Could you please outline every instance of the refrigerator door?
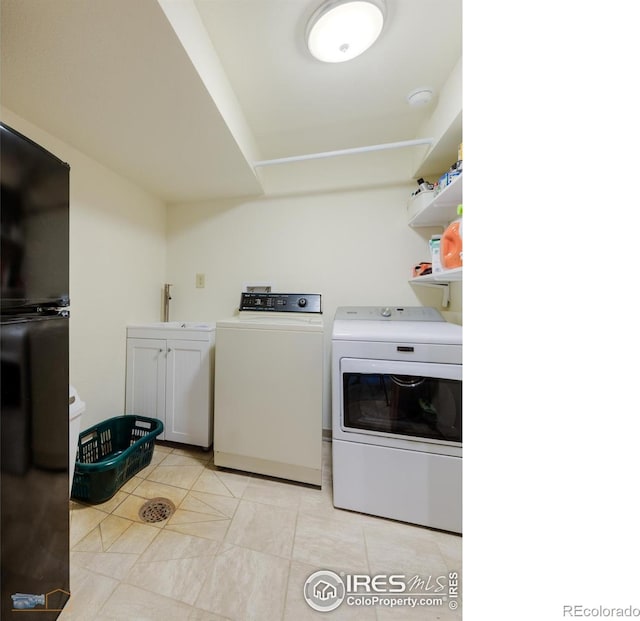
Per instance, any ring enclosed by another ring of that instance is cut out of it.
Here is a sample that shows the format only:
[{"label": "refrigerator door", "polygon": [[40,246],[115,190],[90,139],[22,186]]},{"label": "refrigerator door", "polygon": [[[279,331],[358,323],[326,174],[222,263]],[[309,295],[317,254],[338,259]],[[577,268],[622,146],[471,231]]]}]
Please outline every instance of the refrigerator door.
[{"label": "refrigerator door", "polygon": [[0,124],[1,244],[0,296],[3,314],[28,308],[69,306],[69,166],[29,139],[4,124]]},{"label": "refrigerator door", "polygon": [[69,347],[68,312],[69,298],[69,166],[23,135],[0,123],[0,252],[1,313],[0,318],[1,405],[0,418],[0,619],[24,618],[25,613],[36,612],[39,620],[56,620],[69,597]]},{"label": "refrigerator door", "polygon": [[4,317],[0,326],[1,397],[0,436],[0,495],[1,517],[0,529],[1,573],[0,618],[21,618],[18,612],[30,607],[39,612],[38,619],[56,619],[69,597],[69,482],[68,327],[68,318],[60,316],[44,316],[39,318]]}]

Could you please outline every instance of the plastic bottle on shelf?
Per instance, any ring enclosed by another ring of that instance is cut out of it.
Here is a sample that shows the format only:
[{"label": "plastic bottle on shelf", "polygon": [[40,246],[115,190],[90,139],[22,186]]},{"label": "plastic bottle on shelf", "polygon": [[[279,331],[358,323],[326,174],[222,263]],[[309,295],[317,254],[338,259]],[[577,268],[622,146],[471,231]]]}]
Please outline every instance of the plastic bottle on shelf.
[{"label": "plastic bottle on shelf", "polygon": [[444,269],[452,269],[462,267],[463,263],[463,251],[462,204],[457,207],[458,218],[449,224],[447,228],[444,232],[441,239],[441,247],[440,251],[442,264]]},{"label": "plastic bottle on shelf", "polygon": [[411,195],[412,197],[417,195],[423,192],[433,192],[435,186],[429,182],[424,180],[422,177],[417,180],[418,187]]}]

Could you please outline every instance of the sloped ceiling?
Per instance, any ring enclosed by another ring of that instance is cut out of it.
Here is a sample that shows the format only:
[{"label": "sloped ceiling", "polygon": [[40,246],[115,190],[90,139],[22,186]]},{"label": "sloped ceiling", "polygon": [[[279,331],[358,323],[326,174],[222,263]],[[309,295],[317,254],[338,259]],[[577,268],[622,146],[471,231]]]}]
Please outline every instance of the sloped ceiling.
[{"label": "sloped ceiling", "polygon": [[[317,0],[58,0],[1,0],[1,104],[168,201],[179,202],[282,191],[288,184],[299,191],[408,181],[413,174],[417,147],[271,167],[254,166],[264,160],[413,139],[421,136],[437,105],[442,88],[461,57],[461,0],[387,0],[387,19],[381,37],[370,50],[348,63],[326,64],[318,62],[306,50],[303,35],[307,20],[321,2]],[[436,95],[429,105],[414,109],[404,99],[411,90],[425,85]]]}]

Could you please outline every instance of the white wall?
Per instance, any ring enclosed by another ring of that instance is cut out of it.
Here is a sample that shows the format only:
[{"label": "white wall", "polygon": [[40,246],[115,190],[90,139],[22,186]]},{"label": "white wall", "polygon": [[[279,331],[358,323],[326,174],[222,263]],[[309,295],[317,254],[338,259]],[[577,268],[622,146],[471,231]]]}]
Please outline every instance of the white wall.
[{"label": "white wall", "polygon": [[128,322],[141,319],[156,321],[160,319],[161,291],[166,265],[166,208],[164,203],[70,146],[3,107],[2,120],[70,164],[70,295],[72,307],[70,326],[70,380],[88,406],[82,422],[83,430],[100,421],[123,413],[125,372],[125,328]]},{"label": "white wall", "polygon": [[[70,293],[72,301],[70,379],[88,405],[82,428],[123,412],[124,403],[126,325],[131,322],[160,321],[162,283],[172,282],[171,319],[215,321],[235,314],[243,284],[268,282],[281,292],[321,292],[326,329],[325,402],[323,428],[330,429],[329,365],[331,323],[337,305],[430,305],[442,310],[440,290],[408,285],[412,265],[429,257],[426,250],[428,237],[441,229],[412,229],[407,226],[406,203],[414,184],[358,190],[295,195],[295,181],[287,195],[167,206],[127,180],[10,111],[3,109],[3,120],[53,152],[71,165],[71,204]],[[450,311],[462,311],[461,284],[453,284]],[[195,273],[205,273],[205,289],[195,289]]]},{"label": "white wall", "polygon": [[[167,224],[167,278],[173,285],[170,319],[177,320],[215,321],[233,315],[237,310],[243,284],[270,283],[280,292],[317,292],[322,294],[328,354],[330,345],[331,324],[337,305],[428,305],[440,308],[441,296],[439,290],[425,287],[413,287],[407,283],[413,264],[427,258],[426,247],[428,237],[439,229],[410,229],[407,224],[406,203],[413,188],[412,184],[370,190],[219,201],[197,204],[169,206]],[[330,428],[328,355],[326,366],[324,429]],[[204,290],[195,288],[195,273],[205,273],[206,282]],[[454,295],[452,310],[461,310],[460,292]]]}]

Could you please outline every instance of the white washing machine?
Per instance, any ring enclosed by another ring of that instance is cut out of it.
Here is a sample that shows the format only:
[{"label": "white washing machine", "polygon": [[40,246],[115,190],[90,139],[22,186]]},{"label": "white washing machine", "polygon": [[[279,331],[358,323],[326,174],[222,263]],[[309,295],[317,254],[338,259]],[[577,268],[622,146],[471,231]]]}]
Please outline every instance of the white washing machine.
[{"label": "white washing machine", "polygon": [[462,327],[446,322],[436,309],[424,307],[342,307],[337,309],[332,331],[332,437],[334,506],[458,533],[462,533]]},{"label": "white washing machine", "polygon": [[214,427],[214,461],[216,465],[320,486],[322,481],[322,435],[324,326],[321,311],[321,295],[316,294],[242,293],[239,316],[216,322]]}]

